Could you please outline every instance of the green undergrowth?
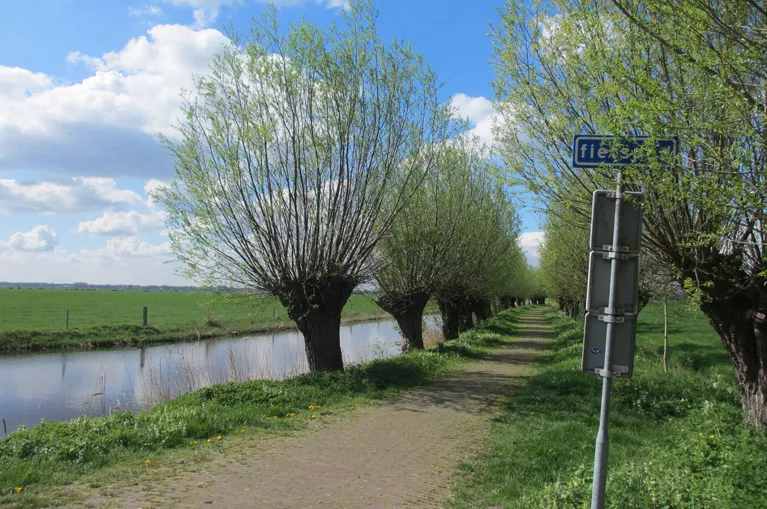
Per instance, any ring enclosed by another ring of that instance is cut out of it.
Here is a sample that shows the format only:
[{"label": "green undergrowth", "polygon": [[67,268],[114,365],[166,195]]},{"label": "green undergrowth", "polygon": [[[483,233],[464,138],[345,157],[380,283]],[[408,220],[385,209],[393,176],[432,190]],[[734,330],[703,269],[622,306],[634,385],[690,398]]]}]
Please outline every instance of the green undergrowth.
[{"label": "green undergrowth", "polygon": [[[672,306],[669,337],[671,356],[670,371],[665,373],[662,366],[663,314],[661,305],[653,304],[640,313],[634,378],[614,381],[610,421],[610,453],[606,495],[608,508],[623,509],[673,508],[760,509],[767,507],[767,438],[760,432],[744,424],[738,390],[724,349],[702,314],[677,303]],[[601,378],[580,372],[582,325],[554,312],[547,315],[555,330],[555,339],[549,362],[510,398],[495,420],[491,436],[482,455],[462,465],[465,476],[456,488],[453,506],[463,508],[586,509],[590,507],[594,443],[599,417]]]},{"label": "green undergrowth", "polygon": [[[314,416],[319,419],[357,405],[391,397],[402,390],[423,384],[454,369],[464,362],[482,356],[489,349],[503,345],[510,341],[520,315],[525,311],[521,308],[507,311],[493,317],[455,340],[446,342],[435,348],[348,367],[342,372],[311,373],[282,381],[263,380],[214,385],[138,413],[124,412],[96,418],[84,417],[64,422],[44,422],[29,429],[15,432],[0,443],[0,504],[9,503],[23,507],[24,500],[32,501],[42,496],[45,486],[69,483],[95,470],[135,457],[173,449],[203,447],[211,440],[213,444],[242,432],[283,432],[302,428]],[[13,488],[23,488],[20,494],[13,494]]]}]

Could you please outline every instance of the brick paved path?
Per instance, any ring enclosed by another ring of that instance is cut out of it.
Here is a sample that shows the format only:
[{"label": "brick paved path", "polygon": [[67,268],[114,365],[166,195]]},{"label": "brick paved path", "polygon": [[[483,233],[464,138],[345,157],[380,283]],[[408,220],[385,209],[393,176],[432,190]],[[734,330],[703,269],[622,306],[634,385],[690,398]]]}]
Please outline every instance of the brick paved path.
[{"label": "brick paved path", "polygon": [[508,393],[511,382],[521,380],[528,375],[550,336],[549,329],[542,322],[542,310],[533,310],[522,317],[518,333],[512,344],[461,370],[428,386],[405,393],[392,402],[356,409],[350,415],[313,422],[308,430],[289,436],[260,436],[238,439],[227,454],[215,455],[209,462],[175,467],[165,478],[138,479],[85,493],[87,500],[77,507],[144,509],[175,508],[371,508],[440,507],[440,502],[450,497],[451,478],[456,475],[458,464],[476,452],[489,431],[494,408]]}]

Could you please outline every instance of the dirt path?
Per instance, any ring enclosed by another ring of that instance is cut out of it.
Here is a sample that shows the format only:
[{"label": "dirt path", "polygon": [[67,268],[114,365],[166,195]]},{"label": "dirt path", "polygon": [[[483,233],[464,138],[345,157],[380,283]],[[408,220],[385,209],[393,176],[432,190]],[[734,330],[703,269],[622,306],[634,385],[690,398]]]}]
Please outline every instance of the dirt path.
[{"label": "dirt path", "polygon": [[146,479],[95,490],[80,507],[147,508],[371,508],[436,507],[450,495],[450,483],[459,463],[473,454],[488,434],[494,407],[508,392],[510,383],[527,377],[551,334],[541,320],[542,310],[533,310],[522,318],[518,334],[510,347],[498,350],[486,358],[426,387],[406,393],[393,402],[357,409],[349,415],[311,423],[309,430],[291,436],[242,438],[236,448],[207,462],[194,465],[181,465],[162,480]]}]

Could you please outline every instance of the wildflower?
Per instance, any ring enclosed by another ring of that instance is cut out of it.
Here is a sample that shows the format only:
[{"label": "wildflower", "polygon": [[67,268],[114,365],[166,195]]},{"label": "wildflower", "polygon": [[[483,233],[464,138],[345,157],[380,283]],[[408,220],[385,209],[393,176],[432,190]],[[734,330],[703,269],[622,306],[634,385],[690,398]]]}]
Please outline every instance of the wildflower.
[{"label": "wildflower", "polygon": [[199,443],[197,441],[193,441],[192,444],[192,445],[196,445]]},{"label": "wildflower", "polygon": [[207,439],[207,442],[210,443],[212,442],[212,439]]},{"label": "wildflower", "polygon": [[145,464],[148,465],[152,462],[149,460],[145,460]]},{"label": "wildflower", "polygon": [[220,435],[218,435],[217,438],[217,440],[220,440],[218,441],[222,440],[222,436]]},{"label": "wildflower", "polygon": [[295,415],[295,413],[291,412],[287,414],[286,417],[294,417]]},{"label": "wildflower", "polygon": [[241,429],[241,433],[244,433],[244,429]]},{"label": "wildflower", "polygon": [[244,420],[243,425],[247,425],[247,421],[245,421]]},{"label": "wildflower", "polygon": [[710,435],[709,437],[710,439],[714,439],[716,438],[715,435]]},{"label": "wildflower", "polygon": [[23,487],[14,487],[13,490],[14,493],[20,493],[22,491]]},{"label": "wildflower", "polygon": [[316,417],[317,416],[313,414],[312,416],[311,414],[311,419],[315,419]]}]

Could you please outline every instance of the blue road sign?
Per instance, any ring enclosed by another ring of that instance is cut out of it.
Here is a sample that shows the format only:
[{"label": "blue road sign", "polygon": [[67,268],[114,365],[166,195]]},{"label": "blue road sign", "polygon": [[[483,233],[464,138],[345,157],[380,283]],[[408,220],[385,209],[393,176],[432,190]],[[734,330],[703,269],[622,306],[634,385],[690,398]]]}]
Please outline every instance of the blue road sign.
[{"label": "blue road sign", "polygon": [[[611,166],[623,166],[642,162],[642,155],[635,152],[650,138],[646,136],[638,136],[632,137],[622,143],[617,159],[613,157],[611,149],[617,138],[612,136],[588,135],[575,135],[573,147],[573,167],[598,167],[602,165]],[[657,139],[657,152],[667,151],[670,155],[678,153],[678,138]]]}]

